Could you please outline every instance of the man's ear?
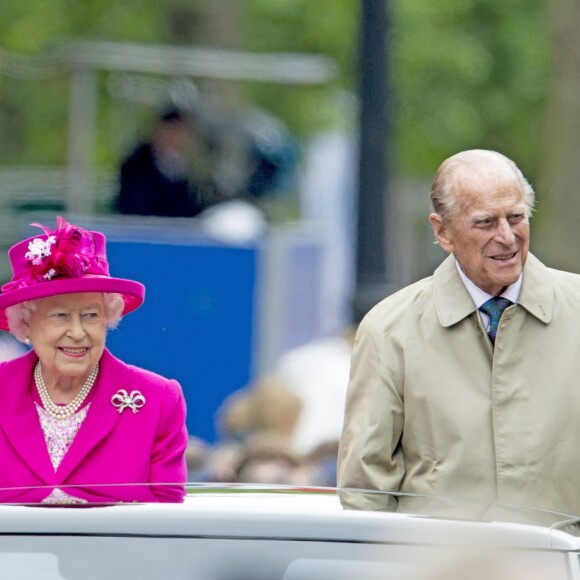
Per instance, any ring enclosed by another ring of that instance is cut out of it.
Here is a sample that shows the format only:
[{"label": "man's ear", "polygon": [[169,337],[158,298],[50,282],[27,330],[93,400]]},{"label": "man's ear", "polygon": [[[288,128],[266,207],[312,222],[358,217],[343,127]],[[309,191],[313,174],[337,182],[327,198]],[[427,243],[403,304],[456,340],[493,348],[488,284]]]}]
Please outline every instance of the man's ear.
[{"label": "man's ear", "polygon": [[429,216],[429,220],[433,229],[434,235],[438,243],[445,252],[449,253],[453,253],[453,243],[452,238],[449,234],[448,229],[444,223],[443,219],[438,213],[431,213]]}]

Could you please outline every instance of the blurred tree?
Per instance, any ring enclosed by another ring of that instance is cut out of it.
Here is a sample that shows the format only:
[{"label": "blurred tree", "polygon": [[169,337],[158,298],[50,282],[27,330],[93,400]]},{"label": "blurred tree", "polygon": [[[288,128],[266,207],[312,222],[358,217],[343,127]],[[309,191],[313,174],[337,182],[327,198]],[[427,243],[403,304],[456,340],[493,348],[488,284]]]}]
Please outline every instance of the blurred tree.
[{"label": "blurred tree", "polygon": [[[443,157],[465,147],[492,147],[507,152],[534,181],[542,158],[537,137],[541,130],[548,86],[550,48],[546,20],[546,0],[388,0],[392,18],[391,64],[395,126],[394,165],[402,172],[429,176]],[[202,0],[87,0],[81,3],[70,0],[22,0],[5,4],[0,25],[0,47],[18,53],[35,54],[78,38],[182,44],[209,44],[259,51],[309,52],[328,55],[337,60],[339,75],[331,87],[301,88],[254,83],[240,88],[242,97],[280,116],[297,135],[307,135],[329,126],[345,125],[353,129],[355,107],[345,109],[345,94],[353,94],[356,84],[356,45],[360,4],[354,0],[224,0],[209,3]],[[65,149],[67,87],[64,79],[53,79],[33,86],[0,76],[0,150],[4,162],[62,163]],[[99,162],[112,163],[106,144],[100,147]],[[107,119],[111,105],[103,95],[101,118]],[[566,0],[557,4],[568,6],[578,2]]]},{"label": "blurred tree", "polygon": [[254,85],[250,88],[251,98],[258,104],[280,116],[298,135],[309,135],[329,126],[345,125],[350,130],[354,129],[353,119],[344,119],[344,92],[354,92],[357,79],[356,66],[359,2],[351,0],[319,0],[315,2],[308,0],[245,0],[247,7],[243,23],[244,46],[249,50],[268,51],[302,52],[328,55],[335,59],[338,69],[338,76],[332,87],[294,87]]},{"label": "blurred tree", "polygon": [[543,160],[538,192],[539,211],[534,249],[539,256],[556,267],[579,272],[580,239],[577,221],[580,210],[580,196],[578,192],[580,177],[580,38],[578,31],[580,24],[580,0],[559,0],[550,4],[550,17],[553,52],[550,99],[545,129],[538,140]]},{"label": "blurred tree", "polygon": [[[400,172],[430,176],[442,159],[458,150],[474,147],[496,148],[513,157],[532,180],[536,179],[541,154],[536,136],[541,131],[548,89],[550,47],[546,19],[546,0],[388,0],[387,5],[391,12],[391,58],[394,130],[394,164]],[[248,8],[245,21],[247,46],[256,50],[285,50],[308,51],[330,55],[336,59],[340,71],[336,86],[353,92],[355,85],[358,3],[351,0],[284,0],[246,0]],[[280,113],[296,131],[302,133],[340,122],[336,117],[344,111],[331,96],[328,87],[302,94],[282,88],[255,85],[252,91],[253,98],[270,110]]]},{"label": "blurred tree", "polygon": [[[86,39],[120,40],[146,42],[170,42],[172,32],[170,14],[165,10],[167,2],[152,3],[141,0],[89,0],[79,3],[68,0],[53,0],[46,2],[35,0],[22,0],[17,3],[11,2],[7,4],[4,17],[0,21],[0,48],[17,54],[38,55],[72,41]],[[32,74],[5,76],[0,74],[0,152],[3,164],[64,165],[66,156],[69,80],[63,70],[61,74],[53,72],[45,78],[42,74]],[[103,88],[104,98],[101,109],[105,119],[110,113],[110,99]],[[110,163],[114,160],[105,154],[104,159]]]},{"label": "blurred tree", "polygon": [[415,173],[434,170],[443,158],[460,150],[475,147],[498,149],[516,160],[527,175],[535,176],[539,157],[537,136],[541,128],[548,85],[549,59],[549,45],[545,22],[545,0],[441,0],[437,2],[426,0],[391,0],[394,16],[394,79],[397,101],[395,120],[397,129],[396,152],[402,170]]}]

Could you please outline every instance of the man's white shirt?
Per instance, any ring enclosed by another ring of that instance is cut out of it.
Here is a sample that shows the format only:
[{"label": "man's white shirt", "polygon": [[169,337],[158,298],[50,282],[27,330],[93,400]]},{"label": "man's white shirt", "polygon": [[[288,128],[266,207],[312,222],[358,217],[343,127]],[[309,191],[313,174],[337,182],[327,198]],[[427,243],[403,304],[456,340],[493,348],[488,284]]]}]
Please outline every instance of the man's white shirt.
[{"label": "man's white shirt", "polygon": [[[493,296],[475,285],[466,275],[463,271],[457,260],[456,261],[456,266],[459,274],[465,286],[478,309]],[[523,279],[523,271],[516,282],[505,289],[500,296],[508,299],[514,304],[518,301]],[[478,311],[486,331],[489,331],[490,319],[488,315],[479,310]]]}]

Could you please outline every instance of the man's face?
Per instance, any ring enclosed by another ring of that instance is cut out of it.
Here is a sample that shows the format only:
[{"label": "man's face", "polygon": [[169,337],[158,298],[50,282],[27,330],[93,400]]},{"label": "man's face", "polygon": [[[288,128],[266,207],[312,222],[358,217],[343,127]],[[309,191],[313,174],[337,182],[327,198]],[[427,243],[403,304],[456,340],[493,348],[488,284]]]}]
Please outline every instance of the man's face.
[{"label": "man's face", "polygon": [[498,295],[506,287],[516,282],[523,270],[529,247],[529,222],[527,209],[517,179],[490,179],[488,183],[480,183],[472,188],[457,187],[456,197],[459,212],[451,218],[444,221],[438,214],[431,214],[429,218],[439,243],[446,252],[453,253],[467,277],[478,287],[492,295]]},{"label": "man's face", "polygon": [[186,121],[173,121],[162,124],[158,129],[155,136],[154,147],[157,153],[162,156],[176,154],[183,156],[187,155],[193,143],[193,134],[191,126]]}]

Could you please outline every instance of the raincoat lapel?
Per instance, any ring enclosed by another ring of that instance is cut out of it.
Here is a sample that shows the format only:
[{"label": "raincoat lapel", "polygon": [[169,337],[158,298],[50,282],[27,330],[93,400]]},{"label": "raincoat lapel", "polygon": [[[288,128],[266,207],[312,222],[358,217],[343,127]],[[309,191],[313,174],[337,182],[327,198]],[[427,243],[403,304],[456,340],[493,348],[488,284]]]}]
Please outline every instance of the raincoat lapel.
[{"label": "raincoat lapel", "polygon": [[435,307],[440,324],[444,327],[451,327],[478,310],[473,301],[458,272],[454,255],[449,255],[435,271],[433,277],[433,296]]}]

